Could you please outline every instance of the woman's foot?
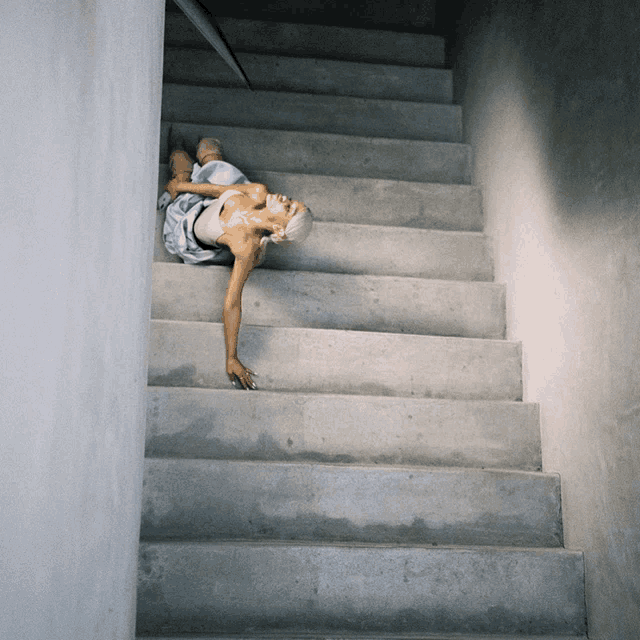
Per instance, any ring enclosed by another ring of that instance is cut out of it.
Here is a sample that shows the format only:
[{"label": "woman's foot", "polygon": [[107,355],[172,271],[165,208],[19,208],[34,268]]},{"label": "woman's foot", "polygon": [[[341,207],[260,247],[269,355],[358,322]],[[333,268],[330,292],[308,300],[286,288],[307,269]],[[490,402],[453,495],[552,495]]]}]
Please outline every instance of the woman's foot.
[{"label": "woman's foot", "polygon": [[171,178],[183,182],[191,180],[191,176],[193,169],[193,162],[188,154],[184,151],[180,150],[176,150],[171,155],[169,161],[169,166],[171,173]]},{"label": "woman's foot", "polygon": [[[171,180],[166,184],[164,189],[169,195],[171,202],[177,197],[175,186],[178,182],[190,182],[193,169],[193,162],[187,153],[181,150],[176,150],[171,155],[169,161],[169,166],[171,173]],[[164,194],[159,202],[160,208],[169,204],[163,201]]]},{"label": "woman's foot", "polygon": [[199,143],[197,148],[196,155],[197,160],[202,167],[207,163],[213,161],[219,161],[223,160],[221,142],[215,138],[203,138]]}]

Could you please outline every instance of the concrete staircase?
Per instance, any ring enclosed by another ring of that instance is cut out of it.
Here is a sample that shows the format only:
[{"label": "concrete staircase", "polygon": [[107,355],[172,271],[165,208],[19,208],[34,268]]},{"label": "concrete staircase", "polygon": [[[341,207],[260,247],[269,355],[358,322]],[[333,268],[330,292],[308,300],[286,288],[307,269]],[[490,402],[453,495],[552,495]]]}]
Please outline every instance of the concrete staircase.
[{"label": "concrete staircase", "polygon": [[221,307],[230,268],[184,266],[163,250],[159,215],[153,271],[152,339],[149,360],[149,410],[138,594],[139,637],[328,638],[585,638],[582,554],[563,549],[559,477],[542,472],[537,407],[522,402],[520,345],[505,341],[504,290],[492,282],[492,262],[483,236],[480,195],[470,184],[470,149],[461,142],[460,108],[451,104],[451,74],[443,68],[443,42],[435,37],[225,19],[220,23],[258,91],[241,90],[230,72],[180,14],[168,13],[161,157],[164,163],[175,140],[193,146],[205,134],[223,139],[226,157],[254,179],[309,204],[317,221],[308,242],[295,249],[271,248],[265,267],[252,274],[245,291],[239,351],[242,361],[259,372],[257,392],[233,391],[225,374]]}]

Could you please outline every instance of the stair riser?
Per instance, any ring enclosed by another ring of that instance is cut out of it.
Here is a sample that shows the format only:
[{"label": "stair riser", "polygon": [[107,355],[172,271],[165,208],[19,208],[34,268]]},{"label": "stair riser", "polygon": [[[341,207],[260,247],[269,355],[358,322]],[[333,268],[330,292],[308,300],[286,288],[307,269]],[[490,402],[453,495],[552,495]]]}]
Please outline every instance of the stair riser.
[{"label": "stair riser", "polygon": [[141,536],[155,539],[258,539],[437,544],[533,546],[558,547],[562,544],[559,477],[539,474],[470,470],[426,470],[418,468],[364,467],[338,465],[151,459],[146,461]]},{"label": "stair riser", "polygon": [[464,632],[585,633],[582,554],[557,550],[458,549],[337,547],[224,543],[142,543],[140,555],[138,633],[238,632],[269,630],[333,629],[405,632],[450,631]]},{"label": "stair riser", "polygon": [[[452,74],[450,70],[387,65],[374,65],[365,63],[240,53],[236,56],[255,90],[270,91],[279,91],[365,98],[448,104],[452,103]],[[245,88],[243,82],[213,49],[166,48],[164,55],[163,77],[165,83],[172,83],[214,87]]]},{"label": "stair riser", "polygon": [[[588,640],[586,635],[570,635],[563,634],[522,636],[522,634],[492,634],[489,639],[486,634],[467,634],[461,635],[421,633],[418,639],[414,634],[404,634],[392,633],[380,634],[375,632],[371,633],[362,633],[344,632],[340,630],[334,630],[328,633],[312,632],[302,632],[250,633],[227,635],[223,634],[207,635],[198,634],[197,640],[326,640],[330,639],[351,640]],[[184,636],[170,636],[154,637],[145,635],[136,637],[141,640],[185,640]]]},{"label": "stair riser", "polygon": [[261,391],[257,393],[240,393],[231,389],[149,388],[145,455],[196,458],[373,463],[539,470],[541,461],[537,405],[509,402],[465,402],[360,396],[310,395]]},{"label": "stair riser", "polygon": [[[396,276],[445,280],[474,281],[491,281],[493,277],[487,238],[479,234],[431,231],[390,227],[369,227],[365,225],[354,225],[316,222],[311,232],[302,244],[280,245],[270,244],[262,267],[270,269],[378,276]],[[157,213],[154,260],[175,262],[180,260],[167,252],[162,240],[163,213]]]},{"label": "stair riser", "polygon": [[171,125],[173,135],[169,136],[169,124],[165,122],[162,130],[160,156],[162,162],[168,162],[170,150],[182,147],[184,141],[192,149],[202,137],[217,137],[225,144],[225,159],[247,172],[262,170],[349,177],[385,179],[454,184],[469,184],[471,179],[470,166],[470,148],[464,144],[380,138],[370,138],[333,134],[200,125],[177,123]]},{"label": "stair riser", "polygon": [[461,109],[457,106],[304,94],[258,91],[249,93],[246,89],[209,88],[165,83],[163,87],[162,118],[167,121],[197,124],[209,124],[295,131],[304,131],[361,136],[451,142],[462,142]]},{"label": "stair riser", "polygon": [[[287,272],[259,269],[252,274],[243,291],[243,320],[248,324],[267,326],[321,328],[499,339],[504,337],[504,292],[502,286],[485,283],[452,282],[364,276],[350,276],[303,272]],[[231,271],[229,267],[181,265],[157,262],[153,269],[152,319],[218,322],[222,316],[223,302]]]},{"label": "stair riser", "polygon": [[[269,171],[247,172],[250,180],[268,185],[271,192],[285,194],[292,198],[305,202],[313,210],[314,218],[319,221],[441,230],[478,232],[483,230],[483,217],[479,190],[467,185],[448,185],[360,178],[347,178],[273,172]],[[159,196],[170,178],[168,165],[162,163],[160,167]]]},{"label": "stair riser", "polygon": [[[223,33],[234,52],[246,52],[306,57],[316,57],[361,62],[408,65],[421,67],[439,67],[444,65],[444,38],[435,36],[375,30],[368,30],[287,23],[267,22],[219,17],[218,21]],[[207,48],[212,47],[183,14],[171,12],[166,14],[165,34],[165,46]]]},{"label": "stair riser", "polygon": [[[257,379],[260,389],[310,392],[462,399],[521,400],[521,362],[519,345],[508,342],[392,334],[288,328],[265,328],[245,325],[241,331],[238,346],[239,357],[251,368],[261,374]],[[159,386],[184,386],[206,388],[228,388],[230,383],[224,367],[225,351],[222,324],[162,321],[155,319],[152,323],[149,370],[149,384]]]}]

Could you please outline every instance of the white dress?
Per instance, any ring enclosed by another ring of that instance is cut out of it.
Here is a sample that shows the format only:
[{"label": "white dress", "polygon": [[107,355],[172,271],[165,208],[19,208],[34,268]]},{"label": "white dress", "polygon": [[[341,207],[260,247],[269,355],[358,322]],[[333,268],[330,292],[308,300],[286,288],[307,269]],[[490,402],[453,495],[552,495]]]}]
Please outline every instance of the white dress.
[{"label": "white dress", "polygon": [[[169,252],[180,257],[186,264],[230,264],[233,260],[233,255],[225,245],[204,245],[196,239],[193,229],[196,220],[205,208],[216,203],[217,199],[203,197],[196,194],[182,193],[167,207],[163,233],[163,239],[166,247]],[[195,162],[191,179],[195,183],[208,183],[220,185],[245,184],[250,182],[242,172],[232,165],[223,161],[212,161],[202,167]]]}]

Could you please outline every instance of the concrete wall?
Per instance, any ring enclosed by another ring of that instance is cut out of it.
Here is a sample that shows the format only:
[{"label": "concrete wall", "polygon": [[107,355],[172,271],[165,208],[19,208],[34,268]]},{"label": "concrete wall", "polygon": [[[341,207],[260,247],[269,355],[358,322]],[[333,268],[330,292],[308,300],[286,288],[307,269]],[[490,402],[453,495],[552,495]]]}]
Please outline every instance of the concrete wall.
[{"label": "concrete wall", "polygon": [[458,96],[464,107],[466,138],[475,148],[475,181],[483,190],[487,233],[493,237],[497,280],[507,284],[508,338],[523,341],[525,400],[540,402],[544,469],[561,473],[566,547],[585,551],[588,617],[591,639],[637,640],[640,627],[640,46],[640,6],[633,0],[587,0],[535,2],[528,0],[490,0],[480,3],[468,2],[456,51]]},{"label": "concrete wall", "polygon": [[46,2],[5,2],[0,10],[0,54],[3,82],[0,104],[2,128],[2,215],[0,298],[0,391],[1,397],[0,498],[0,638],[11,640],[120,640],[133,637],[135,577],[143,449],[145,368],[150,286],[150,264],[158,156],[164,2],[124,0],[50,0]]}]

